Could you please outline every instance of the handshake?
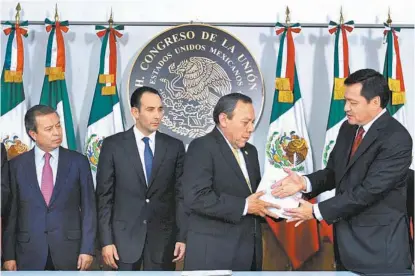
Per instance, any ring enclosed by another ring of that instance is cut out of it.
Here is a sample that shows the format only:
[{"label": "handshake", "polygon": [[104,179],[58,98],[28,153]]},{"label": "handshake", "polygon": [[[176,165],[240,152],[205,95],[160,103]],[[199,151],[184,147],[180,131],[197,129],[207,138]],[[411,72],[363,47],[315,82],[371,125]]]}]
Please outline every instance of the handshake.
[{"label": "handshake", "polygon": [[[263,190],[250,195],[247,199],[248,207],[247,213],[263,217],[268,216],[277,219],[280,217],[268,209],[275,208],[283,211],[283,214],[288,217],[287,222],[296,222],[295,227],[296,227],[306,220],[313,219],[313,208],[312,204],[298,197],[297,199],[300,205],[296,208],[286,208],[282,209],[278,204],[268,202],[260,199],[265,193]],[[272,196],[279,198],[285,198],[294,195],[299,192],[304,192],[307,190],[307,186],[305,177],[299,175],[289,169],[285,168],[283,171],[289,175],[272,185]]]}]

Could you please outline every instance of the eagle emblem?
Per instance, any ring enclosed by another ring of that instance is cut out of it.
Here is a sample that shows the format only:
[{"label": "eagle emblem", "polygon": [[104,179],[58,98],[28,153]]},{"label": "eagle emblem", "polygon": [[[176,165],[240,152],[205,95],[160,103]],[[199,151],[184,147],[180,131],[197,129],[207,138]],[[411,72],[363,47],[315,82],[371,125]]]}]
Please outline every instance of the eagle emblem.
[{"label": "eagle emblem", "polygon": [[[163,118],[163,123],[177,133],[195,138],[203,135],[207,133],[213,128],[214,124],[211,114],[213,109],[220,97],[230,93],[232,88],[231,81],[223,68],[213,60],[203,57],[191,57],[181,61],[177,67],[174,61],[168,68],[170,73],[176,76],[170,80],[165,78],[159,80],[165,84],[165,89],[161,92],[163,99],[163,103],[170,108],[169,115]],[[172,121],[169,117],[173,118]]]},{"label": "eagle emblem", "polygon": [[267,158],[269,163],[276,168],[282,168],[287,167],[292,169],[293,171],[302,172],[304,171],[304,167],[302,164],[305,160],[307,156],[309,149],[306,139],[297,135],[295,131],[291,131],[288,136],[286,132],[280,133],[276,131],[270,137],[267,142],[266,147],[266,152]]}]

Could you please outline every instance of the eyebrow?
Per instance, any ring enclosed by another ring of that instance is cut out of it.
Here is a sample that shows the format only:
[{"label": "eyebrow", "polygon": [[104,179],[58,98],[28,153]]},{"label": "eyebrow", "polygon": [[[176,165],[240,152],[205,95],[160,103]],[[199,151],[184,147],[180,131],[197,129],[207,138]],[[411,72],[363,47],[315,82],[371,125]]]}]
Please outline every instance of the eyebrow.
[{"label": "eyebrow", "polygon": [[146,108],[144,109],[153,108],[163,108],[163,106],[157,106],[159,107],[155,106],[147,106],[143,108]]},{"label": "eyebrow", "polygon": [[353,101],[357,101],[358,100],[351,98],[345,97],[344,96],[345,100]]}]

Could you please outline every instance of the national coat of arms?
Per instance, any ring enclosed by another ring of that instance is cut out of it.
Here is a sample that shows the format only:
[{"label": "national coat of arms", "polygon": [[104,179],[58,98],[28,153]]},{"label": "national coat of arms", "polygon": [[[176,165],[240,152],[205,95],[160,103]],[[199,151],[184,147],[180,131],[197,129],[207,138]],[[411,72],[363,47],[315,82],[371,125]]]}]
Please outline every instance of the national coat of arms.
[{"label": "national coat of arms", "polygon": [[286,132],[281,133],[276,130],[270,137],[267,142],[266,147],[266,154],[269,164],[277,168],[290,168],[294,171],[301,172],[305,169],[303,163],[306,159],[309,149],[306,139],[297,135],[295,131],[291,131],[288,135]]},{"label": "national coat of arms", "polygon": [[88,158],[90,165],[91,169],[96,172],[99,158],[100,152],[104,138],[105,137],[100,137],[95,134],[91,134],[88,138],[86,145],[86,154]]},{"label": "national coat of arms", "polygon": [[2,142],[5,146],[7,153],[8,158],[9,160],[15,157],[20,154],[25,152],[29,150],[29,146],[23,143],[20,138],[16,135],[15,134],[11,140],[9,136],[7,136],[1,140],[3,141]]},{"label": "national coat of arms", "polygon": [[256,115],[258,121],[262,111],[264,96],[264,88],[261,74],[258,65],[249,51],[238,39],[222,29],[204,24],[186,24],[169,29],[156,36],[141,50],[133,64],[128,84],[129,98],[136,88],[143,86],[149,86],[158,90],[162,98],[164,109],[164,116],[160,130],[181,140],[187,145],[193,139],[204,135],[211,131],[215,124],[212,117],[213,110],[219,98],[227,94],[235,92],[248,95],[252,99]]}]

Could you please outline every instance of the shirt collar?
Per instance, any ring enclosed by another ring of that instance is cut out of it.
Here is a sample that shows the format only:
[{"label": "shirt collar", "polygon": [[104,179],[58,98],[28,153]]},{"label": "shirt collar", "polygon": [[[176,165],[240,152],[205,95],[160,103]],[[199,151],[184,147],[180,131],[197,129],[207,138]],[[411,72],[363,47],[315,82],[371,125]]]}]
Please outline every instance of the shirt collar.
[{"label": "shirt collar", "polygon": [[387,110],[385,107],[373,120],[366,124],[362,126],[366,134],[368,132],[370,128],[377,119],[384,114]]},{"label": "shirt collar", "polygon": [[[34,149],[35,153],[35,158],[37,161],[41,161],[44,158],[45,152],[36,145],[35,145]],[[59,147],[49,152],[50,153],[52,158],[57,160],[59,156]]]},{"label": "shirt collar", "polygon": [[233,152],[235,150],[238,151],[241,149],[236,149],[233,147],[225,136],[220,128],[216,126],[216,127],[218,130],[220,132],[227,143],[229,147],[230,147]]},{"label": "shirt collar", "polygon": [[156,131],[155,131],[148,136],[146,136],[140,132],[136,126],[133,127],[134,134],[136,138],[137,141],[143,141],[141,140],[145,137],[148,137],[149,138],[149,142],[152,143],[156,140],[155,139]]}]

